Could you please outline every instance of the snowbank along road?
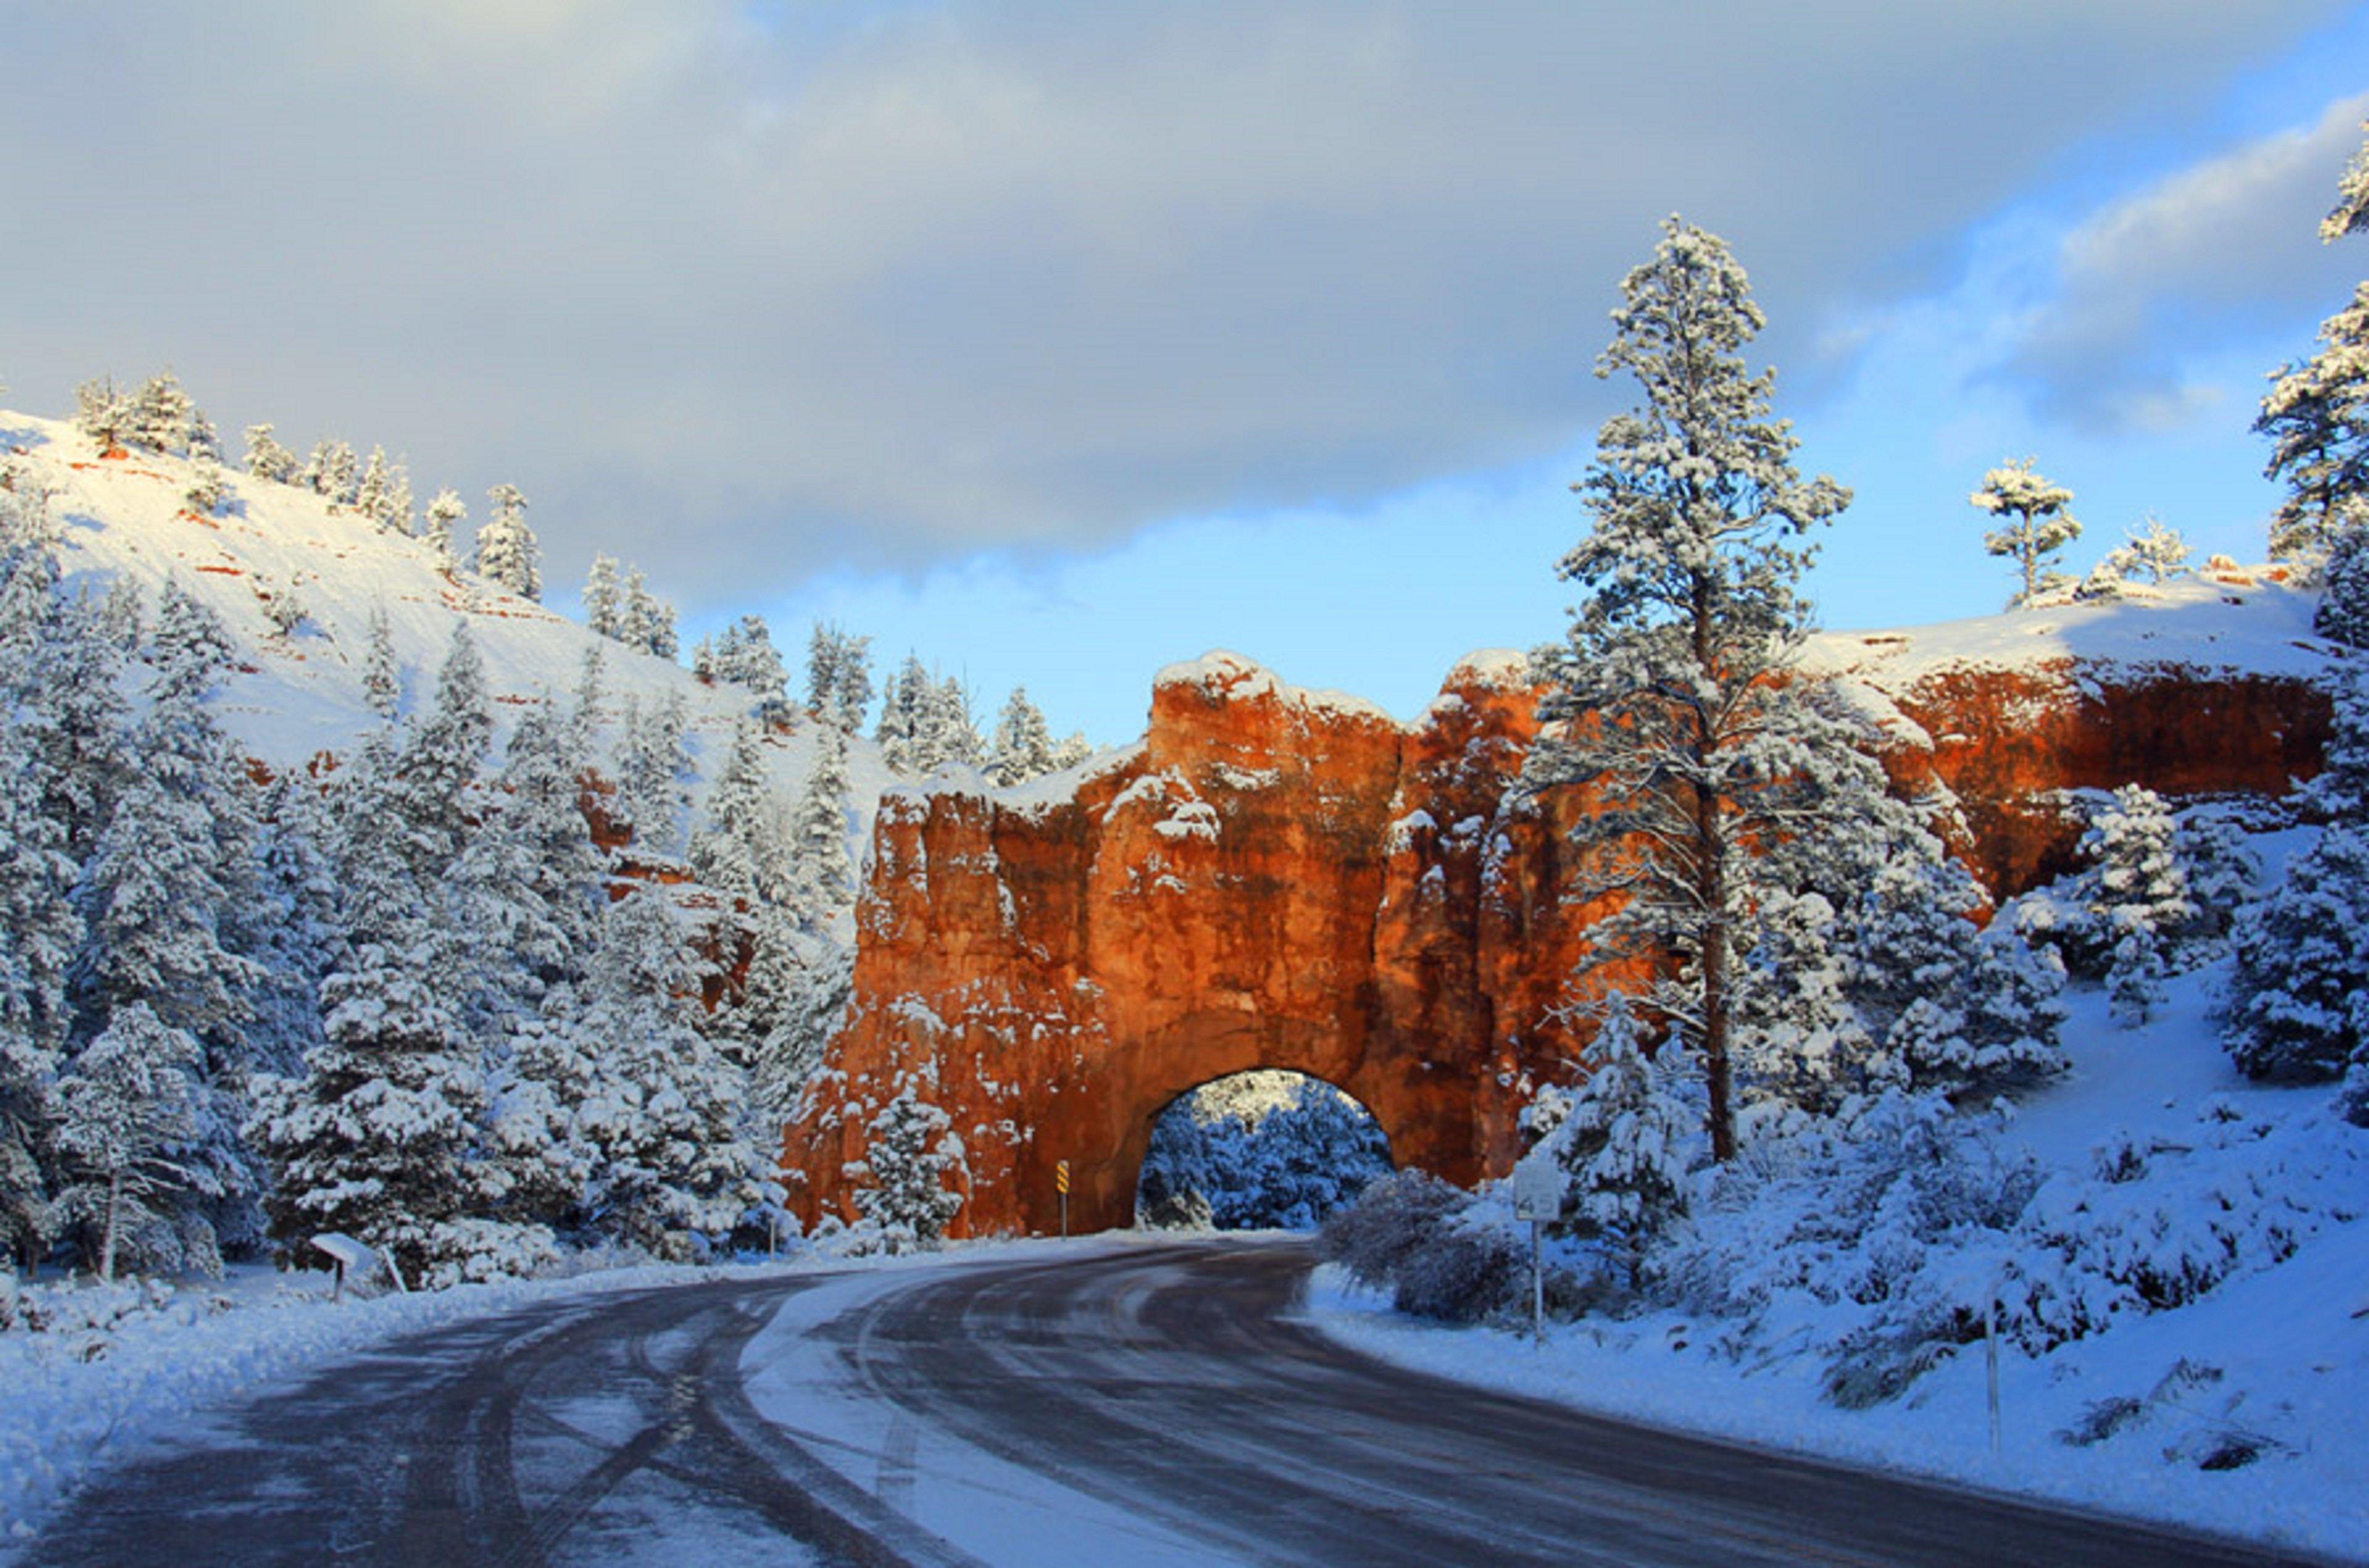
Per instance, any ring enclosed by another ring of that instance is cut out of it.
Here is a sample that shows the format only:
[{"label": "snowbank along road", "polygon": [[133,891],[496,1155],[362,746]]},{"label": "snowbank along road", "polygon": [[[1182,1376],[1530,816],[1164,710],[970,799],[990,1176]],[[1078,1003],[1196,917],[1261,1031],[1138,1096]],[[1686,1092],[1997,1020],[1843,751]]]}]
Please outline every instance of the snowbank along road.
[{"label": "snowbank along road", "polygon": [[1296,1242],[1073,1242],[925,1267],[700,1284],[544,1306],[405,1340],[227,1413],[96,1484],[21,1555],[32,1563],[578,1563],[1122,1564],[1230,1562],[1374,1564],[2234,1563],[2274,1561],[2247,1550],[1590,1417],[1410,1374],[1343,1350],[1290,1316],[1311,1257]]}]

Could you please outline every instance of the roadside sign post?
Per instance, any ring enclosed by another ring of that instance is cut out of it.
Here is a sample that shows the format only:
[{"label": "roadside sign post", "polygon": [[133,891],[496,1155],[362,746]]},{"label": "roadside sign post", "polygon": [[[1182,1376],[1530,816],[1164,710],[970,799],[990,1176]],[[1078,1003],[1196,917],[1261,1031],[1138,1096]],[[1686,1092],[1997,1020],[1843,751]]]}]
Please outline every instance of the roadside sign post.
[{"label": "roadside sign post", "polygon": [[1069,1233],[1069,1196],[1070,1186],[1070,1162],[1065,1159],[1056,1162],[1056,1185],[1059,1196],[1060,1215],[1060,1234],[1065,1240]]},{"label": "roadside sign post", "polygon": [[1516,1163],[1510,1176],[1516,1217],[1529,1221],[1532,1238],[1534,1345],[1542,1348],[1544,1341],[1543,1292],[1543,1227],[1547,1222],[1560,1218],[1563,1185],[1562,1173],[1551,1155],[1543,1156],[1535,1151]]}]

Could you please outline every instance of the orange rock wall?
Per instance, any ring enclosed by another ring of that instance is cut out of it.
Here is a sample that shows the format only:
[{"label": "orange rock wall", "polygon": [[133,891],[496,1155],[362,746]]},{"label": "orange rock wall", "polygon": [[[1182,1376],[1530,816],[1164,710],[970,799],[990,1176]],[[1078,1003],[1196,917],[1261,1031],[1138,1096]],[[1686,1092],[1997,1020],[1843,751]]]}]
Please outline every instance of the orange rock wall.
[{"label": "orange rock wall", "polygon": [[[883,801],[858,913],[858,951],[849,1017],[784,1143],[794,1200],[808,1218],[852,1215],[842,1165],[861,1155],[870,1115],[904,1084],[949,1112],[964,1147],[962,1232],[1049,1231],[1059,1223],[1054,1162],[1070,1162],[1073,1231],[1130,1223],[1137,1174],[1160,1110],[1196,1085],[1250,1068],[1296,1069],[1340,1085],[1377,1115],[1399,1160],[1465,1184],[1505,1170],[1519,1149],[1516,1116],[1539,1081],[1568,1081],[1581,1044],[1555,1015],[1599,911],[1571,898],[1566,833],[1588,805],[1577,790],[1512,805],[1506,795],[1537,734],[1536,697],[1512,663],[1466,663],[1422,721],[1405,728],[1367,705],[1296,692],[1247,662],[1218,656],[1158,684],[1143,748],[1062,800],[1032,804],[956,791],[897,791]],[[2279,792],[2316,770],[2328,723],[2325,699],[2303,681],[2155,676],[2119,684],[2065,671],[1963,670],[1887,696],[1907,724],[1884,760],[1898,788],[1954,798],[1966,855],[2005,894],[2066,866],[2079,832],[2060,792],[2138,779],[2170,793]]]}]

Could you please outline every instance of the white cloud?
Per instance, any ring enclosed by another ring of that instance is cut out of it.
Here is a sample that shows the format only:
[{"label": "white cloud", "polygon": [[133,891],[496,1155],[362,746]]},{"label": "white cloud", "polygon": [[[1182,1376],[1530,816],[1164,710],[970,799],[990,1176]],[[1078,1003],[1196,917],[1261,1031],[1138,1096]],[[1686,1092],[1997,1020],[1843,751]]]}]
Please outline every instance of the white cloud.
[{"label": "white cloud", "polygon": [[1616,283],[1673,208],[1729,235],[1776,318],[1768,356],[1805,355],[1829,307],[2002,201],[2085,136],[2193,111],[2230,73],[2335,13],[2335,0],[2097,0],[1936,8],[1844,0],[1794,6],[1230,0],[1188,7],[807,0],[764,13],[715,0],[439,0],[433,5],[39,0],[12,9],[0,90],[11,245],[0,248],[0,369],[52,407],[79,375],[175,362],[222,417],[406,447],[427,483],[516,477],[531,493],[560,576],[598,547],[640,553],[676,592],[722,595],[835,563],[916,565],[988,544],[1089,544],[1184,511],[1356,498],[1562,445],[1602,411],[1591,366]]},{"label": "white cloud", "polygon": [[2075,227],[2059,246],[2057,295],[2031,318],[2015,366],[2038,386],[2043,403],[2104,428],[2155,424],[2197,404],[2203,389],[2181,386],[2181,358],[2295,312],[2332,311],[2364,268],[2357,250],[2321,246],[2316,225],[2333,200],[2339,174],[2360,141],[2369,92],[2331,103],[2312,124],[2265,137],[2187,167],[2108,206]]}]

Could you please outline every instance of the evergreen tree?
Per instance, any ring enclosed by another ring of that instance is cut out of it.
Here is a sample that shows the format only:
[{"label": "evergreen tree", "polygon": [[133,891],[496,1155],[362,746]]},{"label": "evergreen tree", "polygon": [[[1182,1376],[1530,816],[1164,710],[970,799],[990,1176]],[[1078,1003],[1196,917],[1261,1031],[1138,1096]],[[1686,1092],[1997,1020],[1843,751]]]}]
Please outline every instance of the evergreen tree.
[{"label": "evergreen tree", "polygon": [[466,519],[466,507],[455,491],[446,488],[440,490],[429,504],[424,538],[429,546],[438,569],[449,577],[460,569],[455,531]]},{"label": "evergreen tree", "polygon": [[395,771],[392,803],[404,830],[404,852],[408,868],[423,891],[437,888],[460,857],[472,824],[485,810],[477,797],[479,778],[489,753],[493,725],[484,665],[465,622],[456,623],[430,706],[418,719],[405,741]]},{"label": "evergreen tree", "polygon": [[1604,1240],[1625,1261],[1633,1284],[1649,1241],[1686,1209],[1688,1171],[1698,1139],[1699,1113],[1685,1098],[1677,1049],[1669,1043],[1652,1055],[1625,997],[1614,992],[1590,1050],[1591,1071],[1572,1096],[1566,1115],[1540,1146],[1564,1173],[1566,1184],[1562,1225],[1582,1237]]},{"label": "evergreen tree", "polygon": [[594,1231],[668,1258],[692,1258],[721,1245],[764,1197],[761,1178],[766,1157],[750,1143],[743,1125],[746,1082],[692,1028],[688,1013],[697,993],[697,973],[672,904],[661,890],[645,886],[607,909],[577,1026],[588,1069],[562,1095],[592,1176],[587,1219]]},{"label": "evergreen tree", "polygon": [[635,853],[646,860],[666,861],[681,853],[685,819],[690,802],[687,782],[695,773],[684,740],[685,716],[680,693],[670,692],[666,700],[642,710],[629,699],[617,762],[616,818],[633,831]]},{"label": "evergreen tree", "polygon": [[1987,553],[2014,560],[2020,574],[2021,589],[2010,601],[2010,607],[2030,604],[2042,594],[2072,586],[2071,579],[2049,568],[2050,558],[2081,533],[2081,526],[2067,509],[2074,493],[2034,472],[2034,459],[2028,458],[1990,470],[1968,500],[1978,509],[2010,521],[1985,536]]},{"label": "evergreen tree", "polygon": [[[82,922],[68,896],[77,870],[65,848],[66,828],[45,812],[38,792],[15,788],[0,792],[0,1250],[31,1264],[47,1246],[52,1190],[50,1137],[54,1118],[54,1079],[69,1026],[65,978],[83,938]],[[10,779],[26,778],[35,763],[29,738],[16,723],[0,718],[0,769]]]},{"label": "evergreen tree", "polygon": [[350,445],[339,439],[325,439],[315,445],[299,477],[299,482],[336,504],[350,504],[354,499],[359,486],[358,460]]},{"label": "evergreen tree", "polygon": [[882,710],[875,736],[887,766],[899,776],[916,772],[923,711],[931,690],[929,677],[916,655],[911,654],[889,681],[884,693]]},{"label": "evergreen tree", "polygon": [[2340,526],[2325,554],[2323,597],[2315,612],[2314,629],[2321,635],[2356,648],[2369,647],[2369,501],[2348,501],[2338,512]]},{"label": "evergreen tree", "polygon": [[472,904],[465,924],[489,946],[491,1011],[511,1017],[530,1011],[557,986],[575,982],[590,950],[601,892],[601,864],[580,806],[580,782],[587,758],[571,744],[573,731],[547,696],[521,711],[487,801],[487,815],[464,851],[455,883]]},{"label": "evergreen tree", "polygon": [[607,555],[596,553],[591,563],[583,596],[588,628],[599,635],[615,640],[621,636],[621,607],[616,559]]},{"label": "evergreen tree", "polygon": [[844,1173],[856,1183],[852,1198],[860,1214],[876,1229],[887,1250],[896,1253],[935,1246],[962,1206],[962,1195],[945,1185],[945,1178],[960,1167],[961,1150],[945,1111],[917,1098],[909,1086],[882,1106],[867,1127],[868,1141],[864,1158],[848,1163]]},{"label": "evergreen tree", "polygon": [[[2323,221],[2319,231],[2324,243],[2331,243],[2349,235],[2369,230],[2369,144],[2365,144],[2353,156],[2340,179],[2339,200]],[[2364,122],[2363,129],[2369,132],[2369,122]]]},{"label": "evergreen tree", "polygon": [[[853,989],[853,950],[829,943],[818,943],[801,958],[785,938],[771,948],[783,956],[784,963],[761,983],[761,972],[751,967],[752,1009],[766,1024],[755,1048],[750,1097],[760,1128],[774,1136],[791,1121],[795,1104],[823,1063],[829,1042],[841,1025]],[[770,950],[761,934],[757,953],[761,958]]]},{"label": "evergreen tree", "polygon": [[972,718],[967,691],[958,677],[947,676],[930,685],[920,717],[915,749],[917,768],[925,773],[951,765],[979,767],[985,760],[985,744]]},{"label": "evergreen tree", "polygon": [[842,634],[830,722],[850,738],[859,735],[875,694],[871,670],[870,636]]},{"label": "evergreen tree", "polygon": [[284,484],[292,482],[298,472],[299,462],[294,453],[275,439],[273,425],[268,422],[248,426],[245,432],[246,448],[245,462],[247,472],[258,480]]},{"label": "evergreen tree", "polygon": [[810,629],[807,667],[807,708],[809,715],[818,721],[827,721],[836,713],[842,637],[835,624],[817,620]]},{"label": "evergreen tree", "polygon": [[999,786],[1011,787],[1055,770],[1055,749],[1044,715],[1028,698],[1024,686],[1014,688],[1001,715],[988,765],[989,775]]},{"label": "evergreen tree", "polygon": [[790,822],[790,861],[794,902],[808,925],[820,925],[833,910],[852,901],[853,870],[847,849],[850,784],[845,752],[846,738],[834,727],[822,728],[818,756]]},{"label": "evergreen tree", "polygon": [[1796,781],[1854,757],[1846,734],[1778,681],[1793,661],[1809,613],[1795,587],[1810,557],[1791,541],[1847,506],[1849,493],[1825,477],[1803,484],[1789,460],[1796,441],[1768,411],[1773,375],[1749,376],[1740,352],[1764,325],[1743,270],[1718,238],[1671,218],[1654,260],[1630,273],[1598,374],[1634,373],[1647,400],[1602,427],[1598,459],[1579,486],[1595,524],[1559,568],[1586,592],[1564,643],[1539,655],[1553,684],[1545,713],[1563,732],[1533,752],[1531,781],[1585,780],[1609,808],[1578,830],[1587,889],[1627,898],[1603,927],[1595,955],[1678,958],[1684,978],[1657,989],[1652,1000],[1705,1066],[1712,1154],[1723,1162],[1734,1150],[1730,1040],[1736,955],[1754,946],[1755,860],[1765,846],[1803,829]]},{"label": "evergreen tree", "polygon": [[1072,733],[1057,743],[1054,753],[1053,764],[1055,771],[1065,771],[1088,760],[1094,754],[1094,748],[1082,732]]},{"label": "evergreen tree", "polygon": [[370,618],[363,689],[368,707],[383,720],[393,721],[398,715],[400,701],[400,680],[389,622],[383,602],[374,601]]},{"label": "evergreen tree", "polygon": [[228,497],[227,481],[220,466],[209,457],[193,461],[191,484],[184,490],[183,501],[189,511],[201,518],[214,517],[220,513]]},{"label": "evergreen tree", "polygon": [[623,589],[619,619],[619,639],[631,648],[672,661],[679,650],[675,609],[648,591],[640,567],[630,567]]},{"label": "evergreen tree", "polygon": [[2188,894],[2186,873],[2175,848],[2176,825],[2163,799],[2146,787],[2131,784],[2115,792],[2112,804],[2097,814],[2081,848],[2096,865],[2094,908],[2112,953],[2107,979],[2117,1015],[2131,1024],[2142,1023],[2159,1000],[2172,943],[2195,924],[2198,910]]},{"label": "evergreen tree", "polygon": [[2284,884],[2240,916],[2231,935],[2234,960],[2223,1037],[2238,1067],[2253,1078],[2283,1082],[2329,1082],[2369,1059],[2362,1046],[2369,1031],[2369,925],[2361,912],[2369,907],[2369,838],[2352,819],[2330,823],[2311,851],[2291,862]]},{"label": "evergreen tree", "polygon": [[[144,1004],[133,1003],[112,1015],[107,1028],[86,1047],[59,1081],[60,1122],[56,1139],[81,1183],[63,1196],[68,1209],[94,1209],[101,1235],[97,1263],[101,1279],[112,1282],[120,1242],[128,1230],[161,1230],[169,1222],[167,1213],[150,1207],[146,1200],[186,1185],[190,1173],[172,1157],[199,1132],[197,1093],[190,1077],[200,1057],[197,1042],[185,1031],[166,1026]],[[152,1242],[139,1250],[154,1260],[165,1250]]]},{"label": "evergreen tree", "polygon": [[691,844],[690,860],[696,879],[731,902],[748,908],[784,893],[780,848],[773,825],[772,792],[767,783],[758,727],[745,719],[736,727],[733,744],[706,797],[706,822]]},{"label": "evergreen tree", "polygon": [[2363,283],[2347,307],[2321,324],[2319,350],[2303,365],[2289,364],[2273,372],[2253,429],[2272,445],[2264,475],[2283,484],[2285,491],[2272,519],[2270,544],[2272,558],[2309,567],[2323,560],[2353,523],[2369,486],[2369,283]]},{"label": "evergreen tree", "polygon": [[128,444],[152,451],[194,456],[212,453],[213,434],[212,426],[169,368],[146,381],[130,400],[121,439]]},{"label": "evergreen tree", "polygon": [[530,600],[539,600],[541,589],[539,544],[524,519],[528,502],[515,486],[501,483],[487,492],[493,513],[477,533],[475,568],[479,575],[512,594]]},{"label": "evergreen tree", "polygon": [[76,390],[76,429],[92,442],[101,457],[118,452],[123,447],[131,426],[132,400],[117,392],[110,377],[102,377],[81,383]]}]

